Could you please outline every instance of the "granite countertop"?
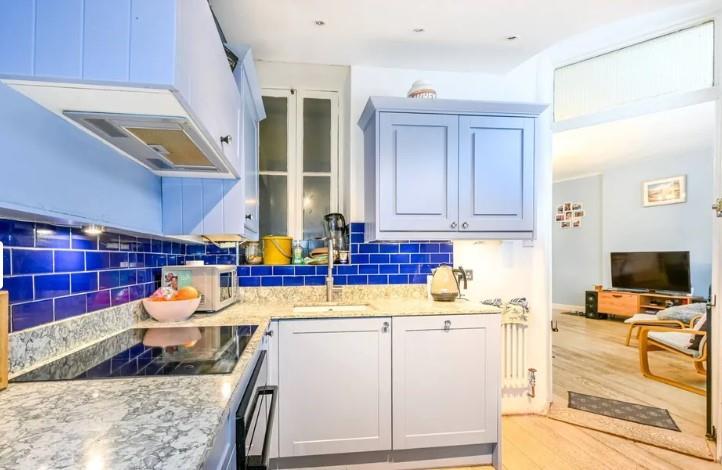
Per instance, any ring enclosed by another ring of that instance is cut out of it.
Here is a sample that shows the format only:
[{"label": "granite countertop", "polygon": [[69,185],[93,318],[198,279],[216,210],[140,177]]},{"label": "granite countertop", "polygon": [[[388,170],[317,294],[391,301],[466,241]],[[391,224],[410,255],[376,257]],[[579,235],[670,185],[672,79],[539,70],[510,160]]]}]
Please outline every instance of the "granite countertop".
[{"label": "granite countertop", "polygon": [[25,383],[11,384],[7,390],[0,392],[0,469],[32,468],[37,469],[87,468],[96,470],[201,468],[206,459],[220,425],[229,412],[230,401],[255,355],[271,319],[366,317],[443,314],[500,313],[498,308],[467,301],[444,303],[418,299],[388,299],[357,303],[367,305],[366,310],[294,313],[292,304],[236,304],[216,314],[197,314],[187,322],[167,324],[146,320],[133,326],[145,328],[194,325],[255,324],[259,325],[233,372],[227,375],[172,377],[151,377],[81,381]]}]

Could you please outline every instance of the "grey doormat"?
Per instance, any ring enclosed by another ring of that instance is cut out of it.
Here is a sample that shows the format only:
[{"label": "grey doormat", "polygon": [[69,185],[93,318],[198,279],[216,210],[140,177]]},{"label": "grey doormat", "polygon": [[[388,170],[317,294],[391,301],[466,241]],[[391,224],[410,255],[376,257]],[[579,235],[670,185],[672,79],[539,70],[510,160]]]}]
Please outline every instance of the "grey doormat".
[{"label": "grey doormat", "polygon": [[681,432],[681,431],[671,416],[668,410],[660,408],[632,403],[569,391],[568,407],[579,410],[640,424]]}]

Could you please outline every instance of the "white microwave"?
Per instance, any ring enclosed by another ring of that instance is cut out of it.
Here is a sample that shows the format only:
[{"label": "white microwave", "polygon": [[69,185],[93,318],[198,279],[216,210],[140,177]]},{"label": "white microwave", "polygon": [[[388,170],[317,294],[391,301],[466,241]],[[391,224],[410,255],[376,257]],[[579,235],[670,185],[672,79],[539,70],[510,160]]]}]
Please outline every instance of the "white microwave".
[{"label": "white microwave", "polygon": [[178,265],[176,266],[166,266],[162,268],[161,286],[177,289],[188,286],[196,288],[202,296],[198,311],[205,312],[216,312],[238,301],[238,287],[236,265],[212,265],[194,266]]}]

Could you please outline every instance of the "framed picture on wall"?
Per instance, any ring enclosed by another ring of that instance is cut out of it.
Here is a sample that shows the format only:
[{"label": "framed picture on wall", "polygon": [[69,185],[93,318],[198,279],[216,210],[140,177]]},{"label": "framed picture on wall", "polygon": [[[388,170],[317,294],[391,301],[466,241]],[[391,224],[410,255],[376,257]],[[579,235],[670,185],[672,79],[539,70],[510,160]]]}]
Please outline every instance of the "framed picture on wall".
[{"label": "framed picture on wall", "polygon": [[686,202],[686,175],[673,177],[643,182],[643,206],[648,207],[672,204],[682,203]]}]

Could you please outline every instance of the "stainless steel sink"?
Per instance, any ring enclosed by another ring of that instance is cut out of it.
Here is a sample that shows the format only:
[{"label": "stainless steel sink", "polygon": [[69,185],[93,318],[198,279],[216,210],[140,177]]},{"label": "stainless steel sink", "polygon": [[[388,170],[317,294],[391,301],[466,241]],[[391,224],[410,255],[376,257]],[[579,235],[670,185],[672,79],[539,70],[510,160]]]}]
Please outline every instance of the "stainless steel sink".
[{"label": "stainless steel sink", "polygon": [[369,306],[364,304],[345,304],[341,305],[337,304],[321,304],[317,305],[299,305],[293,307],[293,313],[311,313],[334,312],[363,311],[369,310]]}]

